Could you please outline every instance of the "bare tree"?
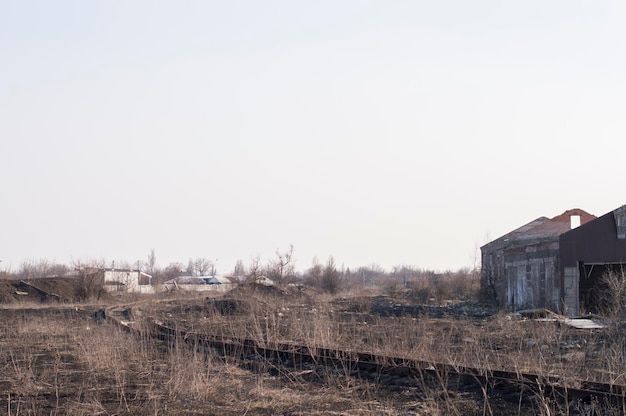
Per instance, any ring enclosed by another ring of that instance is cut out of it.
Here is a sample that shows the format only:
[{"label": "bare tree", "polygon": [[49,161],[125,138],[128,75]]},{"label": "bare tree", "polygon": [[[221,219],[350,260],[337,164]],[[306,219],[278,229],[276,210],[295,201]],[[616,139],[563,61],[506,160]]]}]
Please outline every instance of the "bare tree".
[{"label": "bare tree", "polygon": [[119,270],[132,270],[133,268],[133,264],[126,260],[121,260],[117,262],[113,261],[111,264],[111,268]]},{"label": "bare tree", "polygon": [[51,263],[47,271],[46,276],[61,276],[67,273],[71,270],[70,267],[64,264],[58,263]]},{"label": "bare tree", "polygon": [[623,267],[617,270],[609,268],[602,276],[598,284],[597,292],[595,302],[599,306],[600,312],[612,318],[617,318],[621,316],[626,309],[626,271]]},{"label": "bare tree", "polygon": [[191,258],[188,261],[187,266],[185,269],[185,273],[192,276],[195,276],[195,273],[193,261]]},{"label": "bare tree", "polygon": [[242,260],[238,259],[235,265],[234,272],[233,270],[233,275],[238,281],[242,279],[246,274],[246,270]]},{"label": "bare tree", "polygon": [[263,272],[262,270],[260,256],[255,256],[257,257],[252,258],[246,274],[245,275],[245,283],[251,284],[257,282],[257,280],[263,276]]},{"label": "bare tree", "polygon": [[279,285],[287,284],[295,275],[295,267],[293,255],[294,250],[293,245],[290,245],[286,252],[281,253],[278,249],[276,252],[276,258],[269,261],[267,268],[267,276]]},{"label": "bare tree", "polygon": [[311,268],[306,271],[304,278],[305,283],[314,287],[321,288],[321,279],[323,271],[323,267],[318,260],[316,256],[313,260]]},{"label": "bare tree", "polygon": [[17,273],[19,277],[23,279],[27,279],[35,277],[36,271],[37,266],[36,265],[34,259],[29,259],[27,260],[23,260],[20,265],[20,267]]},{"label": "bare tree", "polygon": [[205,258],[199,257],[193,260],[193,267],[194,275],[199,276],[203,276],[208,275],[209,271],[214,270],[214,266],[213,262]]},{"label": "bare tree", "polygon": [[[5,278],[10,278],[12,274],[10,268],[9,269],[5,268],[2,269],[4,270],[0,270],[0,278],[7,279]],[[2,263],[2,260],[0,260],[0,263]]]},{"label": "bare tree", "polygon": [[167,280],[173,279],[181,275],[182,272],[184,268],[183,264],[176,262],[172,263],[170,263],[165,269],[163,272],[163,278]]},{"label": "bare tree", "polygon": [[39,278],[43,277],[58,276],[66,273],[71,269],[66,265],[54,262],[44,259],[37,260],[31,259],[25,260],[21,263],[20,268],[17,274],[19,278],[26,279]]},{"label": "bare tree", "polygon": [[321,288],[326,292],[333,294],[337,293],[339,289],[340,285],[340,274],[337,270],[334,258],[330,256],[323,270],[321,278]]},{"label": "bare tree", "polygon": [[360,279],[362,284],[366,286],[368,285],[372,285],[376,283],[385,276],[385,272],[383,268],[377,264],[373,263],[366,267],[359,267],[353,275],[353,278],[356,277]]},{"label": "bare tree", "polygon": [[37,278],[44,277],[50,274],[50,270],[52,266],[52,264],[49,260],[45,259],[35,260],[33,259],[23,260],[19,268],[18,274],[20,278],[25,279]]},{"label": "bare tree", "polygon": [[146,264],[145,262],[147,273],[151,275],[154,275],[156,271],[156,263],[157,259],[156,258],[155,250],[156,249],[152,248],[149,255],[148,256]]},{"label": "bare tree", "polygon": [[77,273],[78,284],[76,288],[75,296],[81,301],[91,299],[99,299],[105,292],[104,286],[105,262],[102,260],[98,261],[93,261],[85,262],[77,261],[73,262],[74,269]]}]

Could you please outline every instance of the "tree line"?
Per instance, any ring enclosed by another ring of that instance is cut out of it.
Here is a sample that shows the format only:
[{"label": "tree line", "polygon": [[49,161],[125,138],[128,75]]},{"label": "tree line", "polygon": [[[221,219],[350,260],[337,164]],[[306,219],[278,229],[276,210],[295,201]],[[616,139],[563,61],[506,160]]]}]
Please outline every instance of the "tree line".
[{"label": "tree line", "polygon": [[[277,250],[273,256],[265,261],[258,256],[250,259],[247,265],[239,259],[232,269],[219,273],[243,284],[253,284],[265,279],[282,286],[292,284],[305,285],[326,293],[334,294],[344,291],[376,288],[391,296],[407,293],[422,302],[435,301],[442,301],[448,298],[455,299],[476,298],[479,287],[480,270],[475,267],[442,272],[406,265],[399,265],[387,270],[375,263],[351,269],[338,264],[332,255],[322,263],[315,257],[310,267],[299,272],[296,268],[295,251],[292,244],[286,250]],[[164,267],[158,265],[156,251],[152,248],[145,260],[132,263],[127,262],[109,263],[103,260],[84,262],[74,262],[68,265],[43,259],[37,260],[24,260],[16,271],[6,270],[0,272],[0,278],[13,279],[27,279],[60,276],[82,268],[111,268],[140,270],[152,276],[151,283],[161,283],[182,276],[206,276],[218,274],[216,262],[205,257],[190,258],[187,262],[173,262]]]}]

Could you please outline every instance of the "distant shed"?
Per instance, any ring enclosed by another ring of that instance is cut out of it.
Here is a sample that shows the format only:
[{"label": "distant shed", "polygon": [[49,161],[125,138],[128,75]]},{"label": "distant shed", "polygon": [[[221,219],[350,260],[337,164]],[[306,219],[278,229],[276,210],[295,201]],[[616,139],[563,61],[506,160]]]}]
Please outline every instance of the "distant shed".
[{"label": "distant shed", "polygon": [[227,278],[220,276],[179,276],[179,277],[163,282],[163,287],[168,290],[206,291],[221,292],[226,292],[233,289],[236,285]]},{"label": "distant shed", "polygon": [[208,279],[207,284],[232,284],[232,282],[228,277],[222,276],[212,276]]}]

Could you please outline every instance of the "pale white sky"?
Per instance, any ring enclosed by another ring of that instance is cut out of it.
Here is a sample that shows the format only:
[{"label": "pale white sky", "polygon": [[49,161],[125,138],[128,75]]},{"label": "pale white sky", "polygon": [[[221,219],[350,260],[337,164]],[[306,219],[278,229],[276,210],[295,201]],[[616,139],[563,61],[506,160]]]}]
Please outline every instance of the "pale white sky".
[{"label": "pale white sky", "polygon": [[620,1],[251,1],[0,1],[0,268],[18,269],[21,260],[45,258],[63,263],[79,259],[144,260],[153,247],[160,266],[194,257],[217,259],[220,273],[233,268],[235,261],[259,255],[264,260],[294,244],[298,270],[307,269],[316,255],[323,263],[330,254],[345,267],[410,265],[440,270],[471,266],[475,248],[539,216],[553,216],[576,206],[599,216],[626,203],[622,187],[626,125],[626,4]]}]

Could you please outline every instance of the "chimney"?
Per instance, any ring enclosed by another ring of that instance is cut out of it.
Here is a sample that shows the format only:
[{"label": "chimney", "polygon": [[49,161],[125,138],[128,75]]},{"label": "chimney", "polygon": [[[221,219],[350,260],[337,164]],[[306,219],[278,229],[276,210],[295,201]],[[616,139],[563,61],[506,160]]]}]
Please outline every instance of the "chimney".
[{"label": "chimney", "polygon": [[581,223],[581,219],[580,215],[571,215],[570,218],[570,228],[573,229],[579,227]]}]

